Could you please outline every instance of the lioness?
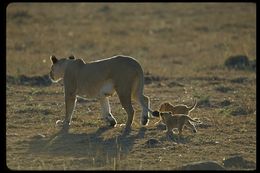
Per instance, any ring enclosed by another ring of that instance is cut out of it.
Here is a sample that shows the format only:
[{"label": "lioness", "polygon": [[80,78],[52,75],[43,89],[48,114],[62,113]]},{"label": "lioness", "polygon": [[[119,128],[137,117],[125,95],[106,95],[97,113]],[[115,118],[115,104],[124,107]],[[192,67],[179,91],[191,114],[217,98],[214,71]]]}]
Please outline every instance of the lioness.
[{"label": "lioness", "polygon": [[[181,114],[190,115],[190,112],[195,109],[196,105],[197,105],[197,101],[195,100],[193,105],[189,107],[186,105],[182,104],[172,105],[171,103],[167,102],[162,103],[160,106],[159,111],[162,112],[168,112],[168,111],[172,112],[173,115],[177,114]],[[161,117],[160,120],[154,124],[157,124],[161,122]]]},{"label": "lioness", "polygon": [[58,82],[63,78],[64,82],[65,100],[65,104],[66,112],[64,121],[58,121],[62,122],[62,130],[66,132],[68,131],[72,116],[76,101],[76,96],[80,96],[92,98],[98,98],[101,106],[101,118],[110,124],[110,126],[115,126],[117,122],[111,112],[108,97],[117,92],[122,106],[128,114],[125,130],[129,130],[133,121],[134,111],[132,104],[132,99],[138,101],[142,107],[141,125],[148,125],[148,112],[156,116],[160,116],[158,111],[153,112],[150,108],[149,98],[143,94],[144,86],[144,76],[143,71],[139,63],[134,58],[126,56],[120,55],[105,59],[92,62],[86,63],[81,59],[76,59],[73,55],[68,58],[57,59],[53,54],[50,58],[52,64],[49,76],[53,82]]},{"label": "lioness", "polygon": [[190,121],[198,123],[202,123],[199,121],[197,121],[193,119],[187,115],[183,114],[180,114],[172,115],[172,112],[160,112],[160,116],[162,120],[162,121],[166,126],[166,132],[167,136],[171,135],[172,133],[173,128],[178,128],[178,137],[182,135],[182,133],[184,125],[185,125],[191,129],[193,133],[196,133],[197,131],[195,127]]}]

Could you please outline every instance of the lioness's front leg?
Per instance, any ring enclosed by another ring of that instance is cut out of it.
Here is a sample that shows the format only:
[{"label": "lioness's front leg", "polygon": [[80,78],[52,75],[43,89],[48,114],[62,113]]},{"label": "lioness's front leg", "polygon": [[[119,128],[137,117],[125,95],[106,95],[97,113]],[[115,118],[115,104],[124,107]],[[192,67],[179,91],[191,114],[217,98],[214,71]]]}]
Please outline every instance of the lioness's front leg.
[{"label": "lioness's front leg", "polygon": [[65,106],[66,112],[64,121],[62,122],[63,126],[62,127],[62,131],[67,132],[68,132],[69,126],[71,122],[72,117],[75,106],[76,100],[76,95],[71,93],[66,93],[65,91]]},{"label": "lioness's front leg", "polygon": [[102,119],[103,119],[110,124],[110,126],[114,127],[117,123],[111,112],[111,108],[110,107],[108,98],[104,96],[103,95],[100,99],[101,111],[101,115]]}]

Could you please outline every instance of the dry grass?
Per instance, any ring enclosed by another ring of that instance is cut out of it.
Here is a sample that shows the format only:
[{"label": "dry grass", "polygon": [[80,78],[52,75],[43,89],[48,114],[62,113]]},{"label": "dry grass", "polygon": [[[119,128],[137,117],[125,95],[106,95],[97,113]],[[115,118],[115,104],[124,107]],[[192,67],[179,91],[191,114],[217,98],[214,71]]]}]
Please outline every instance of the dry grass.
[{"label": "dry grass", "polygon": [[[151,106],[155,109],[164,101],[191,104],[193,98],[197,98],[200,104],[192,113],[192,117],[198,117],[208,123],[209,127],[198,127],[198,133],[194,135],[187,130],[184,134],[183,142],[179,145],[166,140],[164,132],[156,128],[154,124],[158,119],[152,119],[147,127],[143,128],[139,127],[140,107],[135,103],[137,109],[132,131],[130,135],[125,137],[120,136],[123,127],[106,129],[98,117],[100,108],[96,100],[81,101],[77,105],[69,135],[55,137],[58,129],[54,127],[56,119],[62,119],[64,114],[64,98],[63,91],[60,85],[56,84],[49,86],[35,86],[7,83],[6,87],[7,101],[6,128],[6,147],[7,165],[10,169],[35,170],[46,170],[50,169],[69,170],[117,169],[122,170],[162,170],[175,169],[186,163],[203,160],[214,160],[222,164],[223,158],[227,158],[233,155],[242,155],[245,159],[256,162],[256,72],[241,70],[229,70],[224,67],[224,62],[229,56],[241,54],[248,56],[252,60],[256,59],[256,5],[248,3],[184,3],[113,3],[109,4],[101,3],[64,3],[60,4],[36,3],[14,3],[7,6],[6,35],[6,59],[7,75],[15,77],[19,80],[19,75],[34,76],[42,76],[48,73],[50,65],[49,56],[53,54],[59,57],[66,57],[72,54],[87,61],[95,60],[119,54],[123,54],[135,57],[143,66],[145,73],[159,78],[150,84],[145,85],[145,94],[151,98]],[[126,115],[119,102],[118,97],[112,96],[111,101],[112,112],[119,123],[125,123]],[[159,147],[149,148],[144,143],[152,137],[163,142]]]}]

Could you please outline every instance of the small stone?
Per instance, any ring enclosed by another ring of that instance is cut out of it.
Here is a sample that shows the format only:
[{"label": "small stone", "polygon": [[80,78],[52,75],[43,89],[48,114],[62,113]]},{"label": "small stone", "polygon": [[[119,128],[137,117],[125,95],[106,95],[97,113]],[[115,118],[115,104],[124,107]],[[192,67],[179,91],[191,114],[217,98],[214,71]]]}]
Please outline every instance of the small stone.
[{"label": "small stone", "polygon": [[158,145],[162,143],[158,140],[153,138],[150,139],[146,141],[146,146],[149,148],[158,146]]},{"label": "small stone", "polygon": [[46,137],[46,136],[42,134],[38,134],[33,137],[35,139],[41,139]]},{"label": "small stone", "polygon": [[216,162],[214,161],[202,161],[200,162],[195,162],[189,163],[179,168],[181,170],[225,170],[225,168]]},{"label": "small stone", "polygon": [[254,163],[246,160],[241,156],[233,156],[229,158],[228,158],[223,161],[225,167],[246,168],[253,168],[257,165]]}]

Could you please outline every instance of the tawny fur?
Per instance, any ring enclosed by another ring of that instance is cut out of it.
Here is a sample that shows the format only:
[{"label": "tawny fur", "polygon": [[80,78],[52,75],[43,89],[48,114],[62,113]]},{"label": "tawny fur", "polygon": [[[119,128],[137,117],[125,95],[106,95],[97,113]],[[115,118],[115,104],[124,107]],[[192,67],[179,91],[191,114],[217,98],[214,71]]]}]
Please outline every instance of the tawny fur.
[{"label": "tawny fur", "polygon": [[160,112],[160,116],[162,121],[166,126],[166,130],[167,136],[171,134],[173,129],[176,128],[178,129],[178,136],[182,135],[182,133],[184,125],[191,129],[193,133],[196,133],[197,131],[196,127],[190,122],[200,123],[202,123],[201,122],[191,118],[190,116],[183,114],[176,114],[173,116],[171,112]]},{"label": "tawny fur", "polygon": [[101,107],[101,117],[112,126],[116,125],[116,121],[111,112],[108,97],[113,95],[116,91],[122,106],[125,110],[128,116],[125,129],[130,129],[134,115],[134,110],[132,106],[132,100],[138,101],[142,108],[141,125],[148,125],[148,112],[159,117],[159,112],[153,112],[150,108],[149,98],[143,94],[144,86],[144,74],[141,65],[134,58],[122,55],[118,55],[113,57],[92,62],[86,63],[81,59],[76,59],[72,56],[68,58],[57,59],[54,55],[50,57],[52,64],[50,73],[50,77],[53,82],[57,82],[62,79],[64,80],[65,102],[66,111],[65,116],[65,120],[61,121],[63,126],[63,131],[68,131],[75,105],[77,96],[92,98],[96,98],[99,100]]},{"label": "tawny fur", "polygon": [[[171,103],[167,102],[165,102],[160,105],[159,112],[170,112],[174,115],[177,114],[181,114],[190,115],[190,112],[194,110],[197,104],[197,101],[195,100],[193,105],[189,107],[186,105],[182,104],[172,105]],[[157,124],[161,122],[161,117],[160,120],[154,124]]]}]

